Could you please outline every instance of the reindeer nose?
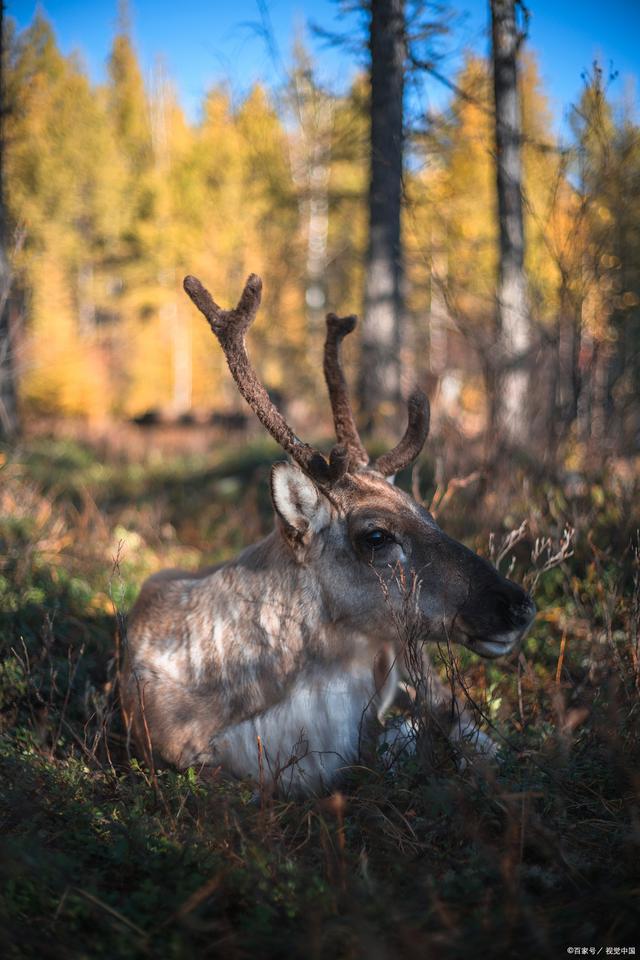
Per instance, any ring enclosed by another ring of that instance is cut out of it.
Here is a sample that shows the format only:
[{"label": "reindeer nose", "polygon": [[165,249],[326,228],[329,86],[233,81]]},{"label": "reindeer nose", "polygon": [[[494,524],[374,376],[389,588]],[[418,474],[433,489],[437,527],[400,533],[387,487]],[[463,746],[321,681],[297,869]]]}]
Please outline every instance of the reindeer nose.
[{"label": "reindeer nose", "polygon": [[530,595],[525,594],[523,599],[518,603],[512,606],[510,613],[511,622],[515,628],[519,628],[523,630],[531,624],[537,612],[537,608],[535,603]]},{"label": "reindeer nose", "polygon": [[532,598],[519,587],[517,587],[517,594],[512,598],[509,610],[508,619],[515,630],[519,630],[523,632],[531,625],[536,614],[536,606]]},{"label": "reindeer nose", "polygon": [[[532,599],[522,588],[508,580],[504,580],[498,588],[486,591],[482,596],[482,601],[476,609],[475,616],[470,618],[468,614],[464,617],[468,632],[472,635],[471,649],[487,657],[501,656],[509,652],[523,639],[535,616],[536,606]],[[481,599],[477,597],[476,604]]]},{"label": "reindeer nose", "polygon": [[523,599],[507,606],[506,616],[504,611],[486,619],[477,631],[469,638],[467,644],[473,650],[483,656],[493,658],[505,655],[512,651],[524,638],[535,617],[536,609],[535,605],[531,598],[523,592]]},{"label": "reindeer nose", "polygon": [[498,591],[492,591],[487,600],[492,605],[496,616],[504,623],[505,628],[518,629],[523,629],[530,624],[536,612],[536,606],[530,595],[525,592],[521,587],[505,578]]}]

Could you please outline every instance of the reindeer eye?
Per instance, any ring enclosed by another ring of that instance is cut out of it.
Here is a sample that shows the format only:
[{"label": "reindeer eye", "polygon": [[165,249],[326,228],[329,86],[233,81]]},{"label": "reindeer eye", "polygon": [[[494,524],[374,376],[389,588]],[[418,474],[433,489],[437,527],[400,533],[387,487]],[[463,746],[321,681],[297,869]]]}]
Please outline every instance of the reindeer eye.
[{"label": "reindeer eye", "polygon": [[377,528],[365,534],[361,539],[362,544],[367,550],[378,551],[389,543],[393,541],[393,537],[386,531],[382,529]]}]

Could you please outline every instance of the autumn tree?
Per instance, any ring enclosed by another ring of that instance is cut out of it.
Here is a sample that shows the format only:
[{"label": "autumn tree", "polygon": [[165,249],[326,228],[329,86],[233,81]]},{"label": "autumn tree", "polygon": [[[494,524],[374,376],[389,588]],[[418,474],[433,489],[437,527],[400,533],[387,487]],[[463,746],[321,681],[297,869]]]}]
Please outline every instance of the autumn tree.
[{"label": "autumn tree", "polygon": [[114,235],[113,184],[119,162],[109,135],[104,99],[93,90],[75,58],[61,56],[50,26],[39,15],[28,29],[14,38],[8,82],[11,88],[12,110],[5,123],[11,145],[6,157],[6,172],[10,188],[8,195],[11,223],[23,225],[26,243],[12,260],[19,285],[25,290],[26,328],[24,339],[22,395],[27,404],[48,411],[59,410],[90,415],[104,413],[108,402],[107,371],[93,320],[106,303],[109,293],[87,268],[108,248]]},{"label": "autumn tree", "polygon": [[638,227],[640,174],[640,130],[626,111],[617,119],[602,70],[597,63],[586,77],[585,89],[570,118],[575,139],[574,174],[576,189],[576,216],[581,226],[569,265],[572,289],[577,292],[579,337],[576,410],[579,440],[600,450],[625,447],[637,450],[640,445],[640,412],[637,401],[640,377],[640,232]]},{"label": "autumn tree", "polygon": [[5,199],[5,156],[6,148],[5,117],[8,107],[6,92],[5,63],[5,17],[4,2],[0,2],[0,9],[0,439],[11,439],[16,435],[19,426],[17,404],[15,347],[10,315],[10,298],[12,281],[8,250],[8,220]]}]

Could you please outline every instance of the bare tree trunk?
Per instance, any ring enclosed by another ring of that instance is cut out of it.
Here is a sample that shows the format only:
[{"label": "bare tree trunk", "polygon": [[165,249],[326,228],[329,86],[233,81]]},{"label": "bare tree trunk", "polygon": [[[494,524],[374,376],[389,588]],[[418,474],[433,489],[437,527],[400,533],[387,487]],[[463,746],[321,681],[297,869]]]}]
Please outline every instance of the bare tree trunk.
[{"label": "bare tree trunk", "polygon": [[316,83],[311,63],[301,49],[298,54],[299,64],[292,77],[290,90],[298,126],[298,137],[289,139],[291,171],[299,194],[300,218],[306,229],[306,256],[305,299],[307,310],[307,327],[310,335],[324,329],[324,310],[326,303],[326,282],[329,222],[329,188],[332,132],[334,120],[334,102]]},{"label": "bare tree trunk", "polygon": [[18,433],[19,425],[16,390],[15,353],[12,337],[10,304],[11,272],[7,251],[7,214],[5,200],[5,147],[6,143],[4,125],[7,107],[5,94],[6,84],[4,72],[5,58],[4,2],[0,2],[0,188],[0,440],[10,440]]},{"label": "bare tree trunk", "polygon": [[497,378],[496,423],[509,440],[521,443],[527,439],[527,409],[528,374],[524,357],[531,340],[527,286],[524,265],[525,244],[523,218],[521,158],[521,122],[517,78],[517,61],[519,42],[515,12],[516,0],[491,0],[495,107],[497,189],[500,239],[497,303],[498,336],[501,348],[498,352],[500,367]]},{"label": "bare tree trunk", "polygon": [[580,317],[576,315],[576,308],[569,296],[567,279],[563,277],[559,293],[558,336],[557,344],[558,364],[558,374],[556,387],[557,425],[557,433],[560,440],[565,439],[577,417],[580,388],[579,354],[580,350]]},{"label": "bare tree trunk", "polygon": [[332,104],[328,99],[318,104],[317,115],[317,130],[311,131],[313,138],[310,147],[307,176],[308,190],[306,281],[305,298],[310,317],[312,327],[319,328],[316,318],[325,307],[326,297],[324,285],[326,276],[329,217],[329,174],[330,136],[326,135],[331,128],[332,116]]},{"label": "bare tree trunk", "polygon": [[403,286],[403,259],[400,224],[403,162],[403,110],[404,70],[406,53],[404,0],[371,0],[370,46],[371,56],[371,156],[369,196],[369,244],[367,252],[364,301],[365,311],[359,384],[359,393],[365,428],[371,429],[376,406],[393,410],[400,393],[400,343],[404,307]]},{"label": "bare tree trunk", "polygon": [[19,422],[17,402],[15,358],[15,340],[12,329],[10,291],[12,281],[11,272],[7,256],[4,235],[4,207],[0,213],[3,219],[0,229],[3,235],[0,241],[0,441],[13,439],[19,433]]},{"label": "bare tree trunk", "polygon": [[432,235],[431,280],[431,288],[429,322],[429,364],[431,373],[440,381],[447,369],[449,312],[444,291],[448,282],[448,258],[446,250],[439,247],[436,237]]},{"label": "bare tree trunk", "polygon": [[603,456],[612,449],[614,438],[611,434],[609,419],[609,398],[610,374],[613,358],[613,351],[610,343],[605,340],[598,343],[593,375],[592,392],[591,437],[594,452],[598,451]]},{"label": "bare tree trunk", "polygon": [[591,437],[591,432],[593,401],[593,378],[597,357],[597,346],[587,328],[583,316],[581,330],[579,362],[580,389],[577,400],[577,436],[580,443],[589,444]]},{"label": "bare tree trunk", "polygon": [[79,266],[77,280],[78,318],[78,329],[81,337],[89,337],[95,333],[96,325],[96,308],[94,298],[94,270],[92,261],[86,261]]}]

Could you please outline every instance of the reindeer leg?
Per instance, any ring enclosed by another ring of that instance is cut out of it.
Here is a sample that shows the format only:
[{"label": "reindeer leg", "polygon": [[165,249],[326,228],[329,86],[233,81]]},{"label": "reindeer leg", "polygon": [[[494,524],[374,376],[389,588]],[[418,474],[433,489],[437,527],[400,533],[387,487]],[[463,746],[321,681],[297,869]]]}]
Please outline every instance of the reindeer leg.
[{"label": "reindeer leg", "polygon": [[[423,650],[421,677],[410,677],[405,675],[408,682],[401,689],[401,696],[410,703],[409,712],[415,713],[417,699],[426,713],[427,725],[443,733],[455,747],[458,755],[458,767],[463,770],[474,759],[490,759],[495,757],[498,748],[490,736],[479,729],[475,716],[464,700],[452,694],[451,688],[441,680],[428,654]],[[412,720],[413,728],[412,736],[415,742],[418,725]],[[401,735],[406,738],[410,734],[406,726]]]}]

